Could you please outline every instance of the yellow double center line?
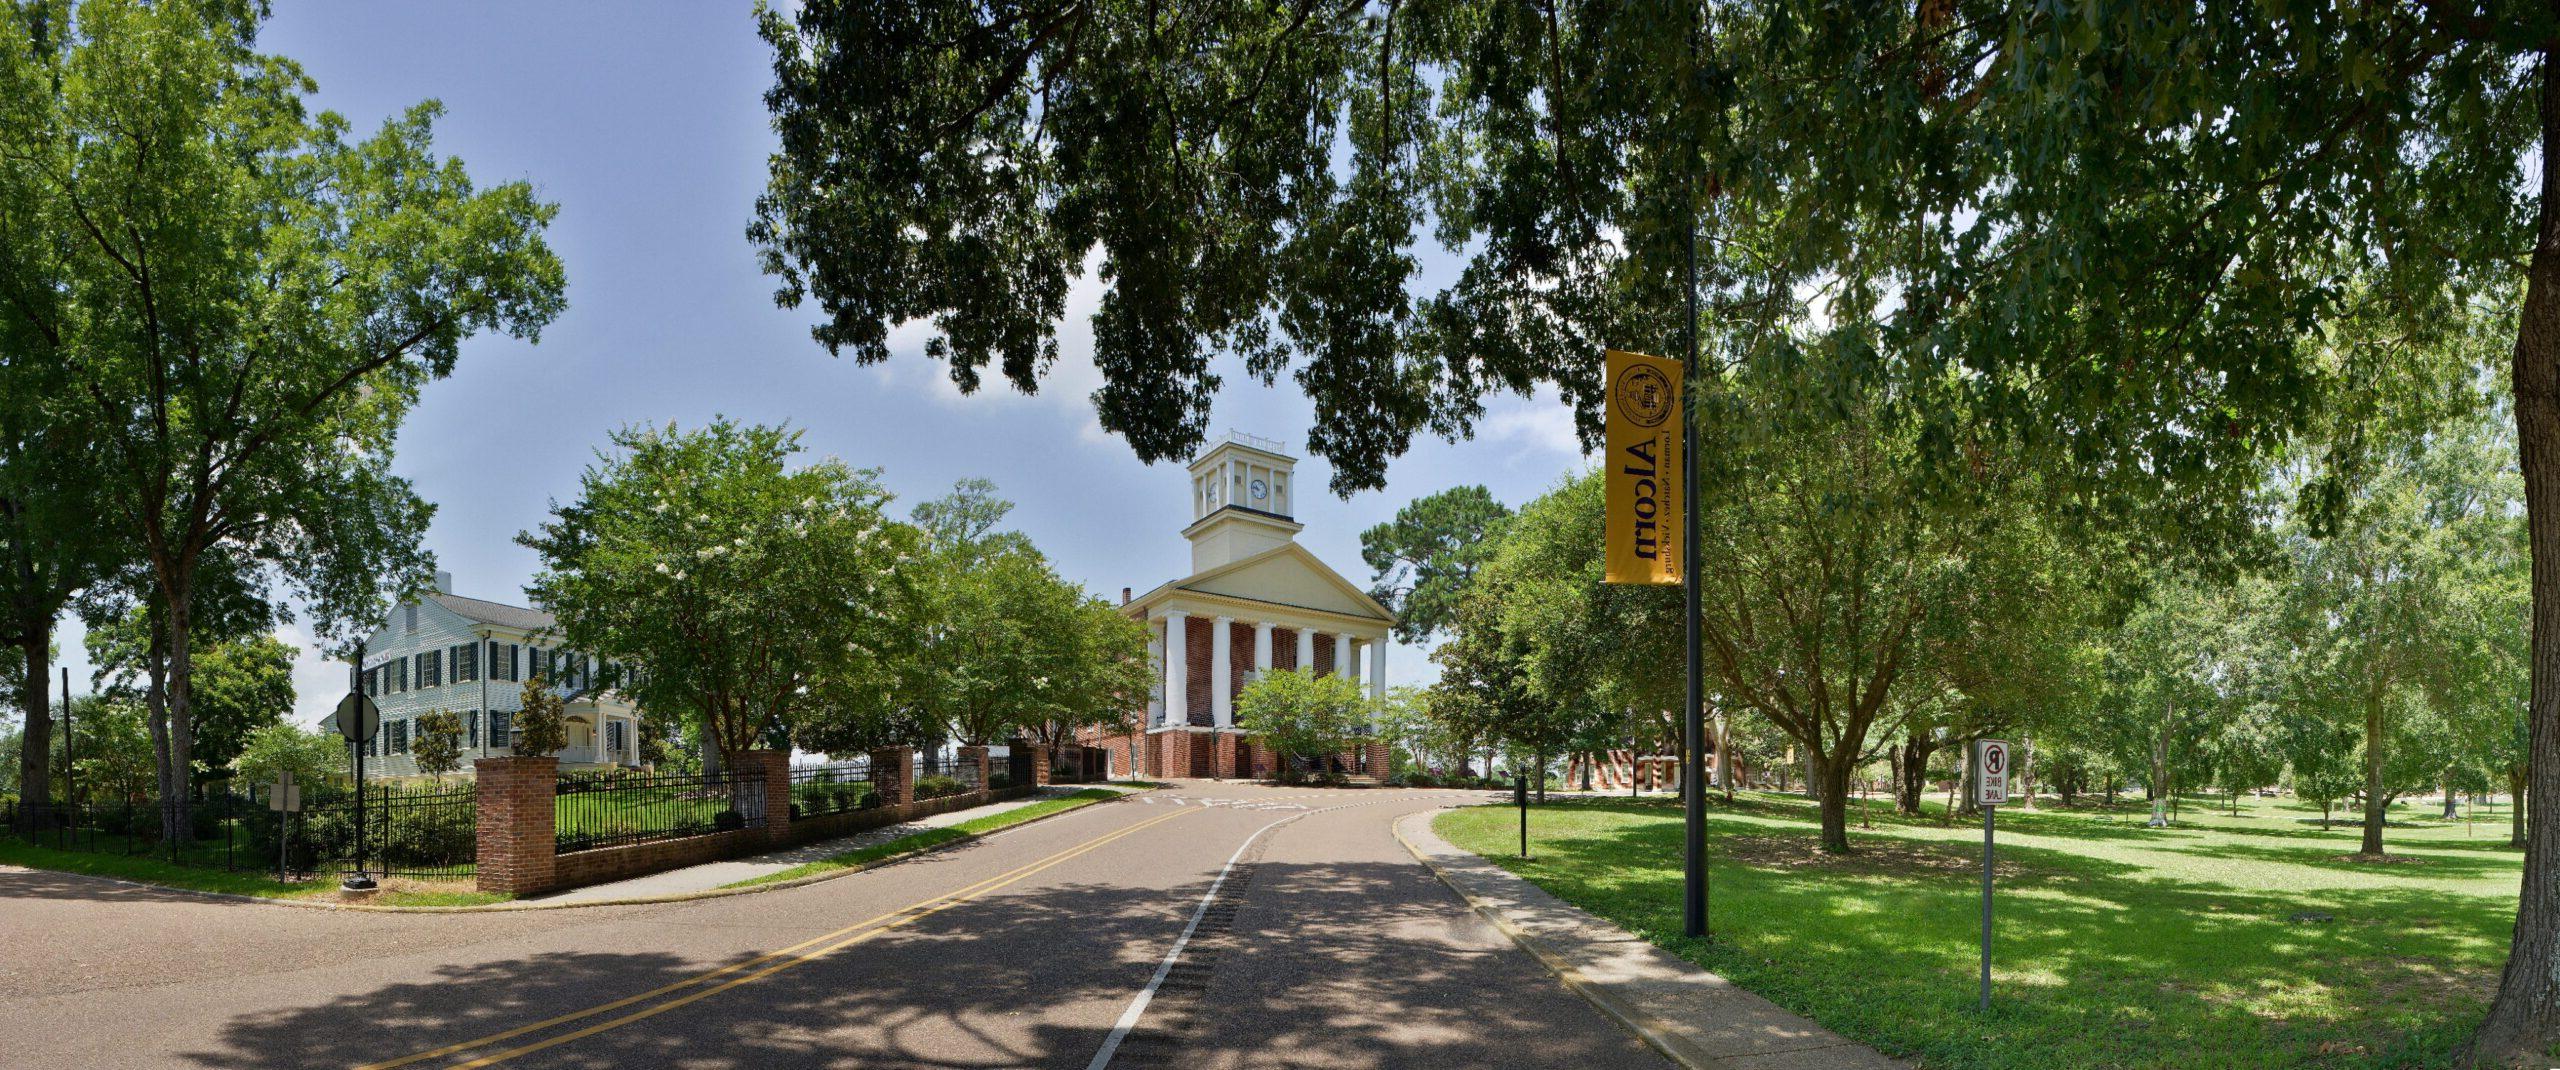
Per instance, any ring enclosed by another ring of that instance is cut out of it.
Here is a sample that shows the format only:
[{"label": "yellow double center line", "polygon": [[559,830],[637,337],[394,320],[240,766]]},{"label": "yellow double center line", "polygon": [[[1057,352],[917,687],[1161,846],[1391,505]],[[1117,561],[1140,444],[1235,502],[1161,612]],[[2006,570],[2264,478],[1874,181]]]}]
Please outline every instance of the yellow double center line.
[{"label": "yellow double center line", "polygon": [[484,1067],[639,1021],[818,959],[946,909],[997,891],[1117,840],[1192,812],[1187,807],[1104,835],[1026,865],[954,891],[840,928],[812,939],[631,996],[515,1028],[385,1061],[361,1065],[354,1070],[387,1070],[470,1051],[639,1004],[735,974],[740,975],[640,1010],[562,1034],[453,1064],[450,1070]]}]

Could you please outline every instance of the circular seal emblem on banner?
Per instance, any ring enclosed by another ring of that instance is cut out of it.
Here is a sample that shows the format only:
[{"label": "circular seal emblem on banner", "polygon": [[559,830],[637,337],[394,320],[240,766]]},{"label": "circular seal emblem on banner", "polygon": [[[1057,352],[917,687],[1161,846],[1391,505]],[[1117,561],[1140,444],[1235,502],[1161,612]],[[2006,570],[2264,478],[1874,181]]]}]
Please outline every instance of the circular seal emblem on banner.
[{"label": "circular seal emblem on banner", "polygon": [[1615,400],[1623,417],[1637,426],[1650,428],[1660,425],[1670,413],[1672,398],[1667,379],[1661,372],[1651,367],[1640,365],[1629,369],[1621,376],[1614,391]]}]

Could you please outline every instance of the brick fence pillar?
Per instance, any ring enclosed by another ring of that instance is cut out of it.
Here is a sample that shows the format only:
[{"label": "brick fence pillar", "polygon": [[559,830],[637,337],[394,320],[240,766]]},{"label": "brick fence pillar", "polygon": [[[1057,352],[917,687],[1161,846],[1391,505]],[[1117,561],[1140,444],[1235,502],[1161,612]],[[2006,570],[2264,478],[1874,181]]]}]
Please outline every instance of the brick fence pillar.
[{"label": "brick fence pillar", "polygon": [[1391,775],[1392,767],[1390,744],[1373,740],[1365,745],[1369,774],[1383,779]]},{"label": "brick fence pillar", "polygon": [[990,767],[987,746],[962,746],[957,748],[957,762],[961,768],[974,768],[977,775],[976,783],[983,789],[989,784]]},{"label": "brick fence pillar", "polygon": [[1051,781],[1051,764],[1047,746],[1027,741],[1017,741],[1014,746],[1028,752],[1031,757],[1032,784],[1036,786],[1047,786]]},{"label": "brick fence pillar", "polygon": [[897,805],[912,801],[917,768],[917,755],[913,747],[901,746],[874,750],[870,754],[872,785],[882,805]]},{"label": "brick fence pillar", "polygon": [[556,882],[556,830],[555,807],[558,759],[550,756],[480,758],[475,764],[477,865],[476,881],[479,891],[522,895],[549,890]]},{"label": "brick fence pillar", "polygon": [[741,753],[737,775],[761,780],[763,784],[763,805],[765,840],[777,844],[787,842],[790,834],[791,813],[789,754],[786,750],[756,749]]},{"label": "brick fence pillar", "polygon": [[1238,759],[1238,735],[1228,732],[1218,732],[1216,736],[1213,776],[1225,778],[1242,777],[1246,774],[1240,769]]}]

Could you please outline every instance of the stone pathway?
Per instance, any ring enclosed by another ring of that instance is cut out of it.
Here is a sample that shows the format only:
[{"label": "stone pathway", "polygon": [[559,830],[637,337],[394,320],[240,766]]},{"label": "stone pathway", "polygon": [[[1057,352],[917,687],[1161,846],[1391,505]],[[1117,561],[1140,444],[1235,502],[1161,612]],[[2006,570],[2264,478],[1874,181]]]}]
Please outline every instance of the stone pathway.
[{"label": "stone pathway", "polygon": [[1909,1066],[1832,1032],[1665,951],[1615,925],[1564,902],[1477,855],[1447,843],[1430,828],[1437,811],[1423,811],[1397,821],[1397,838],[1475,909],[1553,971],[1569,987],[1670,1058],[1691,1070],[1906,1070]]},{"label": "stone pathway", "polygon": [[981,817],[1003,813],[1088,788],[1133,791],[1124,785],[1105,784],[1051,785],[1033,796],[954,811],[752,857],[713,862],[531,898],[544,903],[589,903],[676,895],[713,890],[733,883],[785,871],[804,864],[936,828],[952,826]]}]

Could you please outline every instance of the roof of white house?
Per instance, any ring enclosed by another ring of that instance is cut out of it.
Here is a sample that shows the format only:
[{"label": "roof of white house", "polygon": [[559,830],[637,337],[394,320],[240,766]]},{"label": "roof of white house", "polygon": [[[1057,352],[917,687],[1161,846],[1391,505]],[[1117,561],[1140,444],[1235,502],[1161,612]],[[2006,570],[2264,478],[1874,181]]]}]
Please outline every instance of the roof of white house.
[{"label": "roof of white house", "polygon": [[456,614],[473,622],[532,631],[547,630],[557,625],[553,614],[540,610],[515,606],[441,592],[430,592],[427,598]]}]

